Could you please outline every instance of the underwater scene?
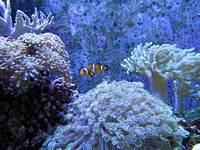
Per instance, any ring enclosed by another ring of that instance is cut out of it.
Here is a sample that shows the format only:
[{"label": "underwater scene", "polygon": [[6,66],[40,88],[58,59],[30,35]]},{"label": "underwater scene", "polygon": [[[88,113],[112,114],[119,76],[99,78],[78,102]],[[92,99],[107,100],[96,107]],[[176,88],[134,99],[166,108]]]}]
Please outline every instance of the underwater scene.
[{"label": "underwater scene", "polygon": [[0,150],[200,150],[200,0],[195,0],[0,0]]}]

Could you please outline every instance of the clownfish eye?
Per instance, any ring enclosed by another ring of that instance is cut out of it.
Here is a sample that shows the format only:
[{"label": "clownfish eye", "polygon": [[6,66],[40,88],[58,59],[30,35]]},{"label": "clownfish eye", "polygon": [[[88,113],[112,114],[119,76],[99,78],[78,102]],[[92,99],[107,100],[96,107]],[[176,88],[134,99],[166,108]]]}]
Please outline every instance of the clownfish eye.
[{"label": "clownfish eye", "polygon": [[108,69],[108,66],[106,65],[105,65],[101,68],[105,71],[109,70]]}]

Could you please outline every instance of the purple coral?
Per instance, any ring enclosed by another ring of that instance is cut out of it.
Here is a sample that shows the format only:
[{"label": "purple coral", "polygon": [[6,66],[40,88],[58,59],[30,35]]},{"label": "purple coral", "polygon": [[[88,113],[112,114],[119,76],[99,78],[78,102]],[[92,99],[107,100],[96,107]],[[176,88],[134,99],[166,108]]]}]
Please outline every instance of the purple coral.
[{"label": "purple coral", "polygon": [[63,112],[66,111],[65,106],[74,99],[77,95],[76,87],[74,84],[65,82],[63,78],[59,78],[53,81],[46,80],[44,83],[44,80],[40,82],[40,84],[36,86],[31,90],[28,91],[19,97],[17,98],[12,95],[2,95],[0,92],[1,97],[0,98],[0,122],[1,126],[0,131],[0,149],[39,149],[42,143],[45,139],[53,130],[56,125],[61,123],[63,116]]},{"label": "purple coral", "polygon": [[[7,37],[0,37],[0,88],[2,89],[0,92],[0,125],[1,123],[0,132],[0,149],[39,149],[43,141],[59,122],[60,124],[63,117],[66,106],[69,102],[74,100],[75,95],[77,95],[75,84],[71,84],[71,75],[69,58],[63,42],[61,40],[56,34],[48,33],[38,35],[30,33],[23,34],[17,40],[13,40]],[[57,77],[53,82],[52,77]]]}]

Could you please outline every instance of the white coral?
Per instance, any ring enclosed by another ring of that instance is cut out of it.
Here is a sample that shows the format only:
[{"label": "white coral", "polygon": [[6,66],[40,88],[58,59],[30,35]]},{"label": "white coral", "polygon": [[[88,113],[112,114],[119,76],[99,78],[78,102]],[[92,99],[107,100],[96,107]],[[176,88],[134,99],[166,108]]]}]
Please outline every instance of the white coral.
[{"label": "white coral", "polygon": [[143,84],[139,82],[132,82],[122,81],[118,82],[114,81],[109,84],[106,82],[99,84],[96,88],[91,90],[84,95],[82,95],[71,105],[66,118],[69,122],[69,124],[65,126],[59,126],[53,136],[49,137],[43,145],[43,146],[49,149],[54,149],[58,148],[65,149],[77,149],[81,150],[104,149],[134,149],[136,150],[149,148],[160,149],[167,149],[180,148],[182,140],[189,133],[177,124],[178,119],[172,115],[172,111],[171,108],[158,99],[151,96],[148,92],[143,89]]},{"label": "white coral", "polygon": [[0,25],[1,29],[0,31],[0,35],[7,34],[5,35],[10,35],[15,38],[16,38],[25,33],[31,32],[38,33],[50,27],[52,24],[54,17],[51,13],[47,16],[42,12],[38,12],[36,8],[35,9],[35,13],[31,16],[31,20],[23,11],[17,10],[15,23],[14,26],[12,22],[11,13],[10,0],[6,0],[6,6],[5,3],[1,0],[0,1],[0,13],[2,13],[2,16],[0,16]]},{"label": "white coral", "polygon": [[0,26],[1,28],[0,33],[1,35],[4,34],[10,35],[13,31],[12,26],[12,24],[11,11],[10,0],[7,0],[6,2],[6,6],[5,3],[1,0],[0,1],[0,14],[1,12],[0,21]]},{"label": "white coral", "polygon": [[192,82],[199,81],[200,77],[200,53],[195,53],[194,48],[186,49],[181,49],[176,47],[176,45],[165,44],[161,45],[154,45],[151,43],[147,43],[144,45],[140,44],[135,48],[130,57],[125,59],[121,66],[127,69],[127,73],[134,72],[146,76],[151,82],[152,90],[154,95],[158,97],[164,101],[167,102],[166,86],[166,82],[168,79],[176,81],[175,87],[177,88],[177,96],[175,110],[179,114],[182,110],[182,101],[183,97],[187,96],[190,92],[195,90],[199,90],[199,86],[191,86]]}]

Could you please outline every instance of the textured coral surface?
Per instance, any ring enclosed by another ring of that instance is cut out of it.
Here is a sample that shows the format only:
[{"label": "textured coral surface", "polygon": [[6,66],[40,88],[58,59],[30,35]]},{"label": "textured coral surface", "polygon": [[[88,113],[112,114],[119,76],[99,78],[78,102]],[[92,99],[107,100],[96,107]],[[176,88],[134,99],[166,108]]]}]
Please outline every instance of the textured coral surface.
[{"label": "textured coral surface", "polygon": [[200,53],[194,52],[194,48],[186,49],[181,49],[174,45],[167,44],[159,45],[153,45],[153,43],[147,43],[144,45],[140,44],[131,52],[131,56],[125,59],[121,65],[123,67],[126,69],[128,74],[132,72],[133,73],[137,73],[147,77],[151,81],[151,85],[152,93],[159,98],[167,103],[168,101],[167,96],[166,84],[167,80],[173,80],[173,84],[174,88],[169,90],[174,91],[175,98],[175,106],[174,104],[175,113],[179,113],[183,112],[183,99],[188,96],[191,96],[197,99],[200,97],[200,92],[199,94],[200,86],[198,83],[200,76]]},{"label": "textured coral surface", "polygon": [[18,38],[17,40],[10,40],[6,37],[1,37],[0,40],[1,41],[0,48],[0,83],[3,87],[5,92],[17,93],[21,93],[25,92],[32,87],[37,84],[38,80],[49,77],[49,78],[54,77],[59,77],[63,76],[68,83],[71,79],[70,70],[70,65],[69,61],[68,54],[63,43],[60,38],[56,35],[51,33],[40,34],[38,35],[30,33],[26,33]]},{"label": "textured coral surface", "polygon": [[57,124],[62,124],[62,120],[64,113],[66,110],[66,104],[73,100],[76,96],[77,93],[75,89],[75,85],[65,82],[63,78],[60,78],[53,81],[48,81],[44,82],[37,86],[35,86],[30,90],[25,93],[21,96],[17,98],[12,95],[7,95],[0,93],[0,138],[0,150],[7,149],[12,149],[19,150],[26,149],[35,150],[39,148],[45,139],[54,129]]},{"label": "textured coral surface", "polygon": [[[151,42],[155,45],[169,44],[172,45],[176,44],[181,49],[186,49],[194,47],[194,51],[199,51],[200,45],[199,38],[200,40],[200,21],[199,12],[200,8],[199,1],[195,0],[94,0],[82,0],[60,0],[59,2],[56,0],[46,0],[46,14],[48,14],[50,9],[55,17],[55,22],[54,26],[58,34],[67,46],[72,66],[71,66],[77,87],[80,93],[84,93],[98,84],[104,79],[120,81],[120,80],[139,81],[144,83],[147,90],[149,84],[144,78],[133,73],[131,75],[127,75],[125,70],[120,66],[121,61],[125,58],[129,57],[131,53],[137,45]],[[79,73],[79,70],[83,67],[87,66],[88,63],[99,63],[108,65],[109,69],[106,73],[101,73],[94,76],[94,79],[82,77]],[[189,96],[184,98],[183,103],[185,103],[184,110],[191,110],[200,104],[195,97]],[[168,84],[168,105],[173,106],[175,97],[172,85]],[[158,67],[161,68],[162,64]],[[161,89],[163,87],[157,87]]]},{"label": "textured coral surface", "polygon": [[[196,52],[200,52],[200,27],[200,19],[199,14],[200,6],[198,0],[58,0],[47,0],[43,1],[39,0],[11,0],[13,23],[15,15],[17,9],[22,10],[31,18],[35,6],[41,11],[47,14],[53,13],[55,17],[55,22],[50,30],[59,35],[63,42],[55,35],[49,33],[41,35],[31,34],[26,34],[15,40],[10,37],[0,37],[0,149],[38,149],[43,141],[55,128],[60,123],[64,111],[69,112],[65,117],[67,124],[58,127],[54,135],[49,137],[44,144],[42,149],[70,148],[89,149],[144,149],[171,149],[180,148],[180,144],[183,138],[188,133],[175,123],[179,120],[172,113],[171,108],[161,102],[150,95],[145,91],[140,83],[130,83],[120,80],[136,81],[140,81],[144,83],[145,88],[151,92],[149,85],[150,82],[145,78],[135,74],[127,75],[125,70],[120,66],[121,61],[125,58],[129,57],[135,46],[141,43],[144,44],[152,41],[154,45],[170,44],[174,44],[183,49],[194,47]],[[109,69],[106,73],[102,72],[92,78],[83,78],[79,73],[80,69],[88,65],[88,63],[99,63],[108,65]],[[74,85],[68,82],[71,78],[70,66],[74,77],[73,80],[77,85],[79,92],[84,93],[93,88],[104,80],[111,81],[116,80],[122,82],[103,83],[79,98],[75,102],[70,104],[69,111],[66,104],[72,99],[71,95],[75,89]],[[172,81],[167,81],[168,102],[173,106],[176,95]],[[192,109],[198,105],[196,96],[182,99],[185,104],[184,110],[188,109]],[[184,63],[191,65],[186,61],[172,67],[184,67]],[[32,18],[33,23],[43,23],[35,18]],[[28,19],[21,14],[19,19]],[[192,146],[189,141],[187,148],[191,149]],[[162,70],[163,65],[160,63],[158,69]],[[196,73],[186,77],[195,77]],[[64,43],[67,48],[67,53],[64,48]],[[196,66],[191,66],[195,72]],[[23,25],[29,23],[24,20]],[[65,77],[55,80],[53,80],[58,77]],[[2,12],[0,16],[6,15]],[[158,88],[162,90],[159,83]],[[69,65],[69,58],[72,65]],[[179,71],[178,75],[183,75]],[[184,79],[179,76],[180,80]],[[192,136],[186,139],[191,139]]]},{"label": "textured coral surface", "polygon": [[172,115],[172,111],[171,108],[158,99],[151,96],[148,92],[143,89],[143,84],[139,82],[132,82],[122,81],[118,82],[114,81],[110,83],[104,82],[100,84],[94,89],[88,91],[85,95],[81,95],[76,101],[72,103],[67,115],[64,117],[68,121],[68,125],[60,126],[58,127],[53,136],[47,138],[41,149],[54,149],[58,148],[65,149],[96,149],[144,149],[148,148],[163,149],[167,149],[180,148],[182,140],[189,133],[177,124],[178,118]]},{"label": "textured coral surface", "polygon": [[54,129],[56,125],[61,124],[61,121],[66,110],[66,104],[73,100],[76,94],[77,94],[75,84],[71,84],[71,77],[70,64],[68,54],[62,41],[57,35],[51,33],[39,34],[27,33],[22,35],[16,40],[10,37],[0,37],[0,92],[0,149],[16,149],[14,150],[31,149],[35,150],[39,148],[44,140]]}]

